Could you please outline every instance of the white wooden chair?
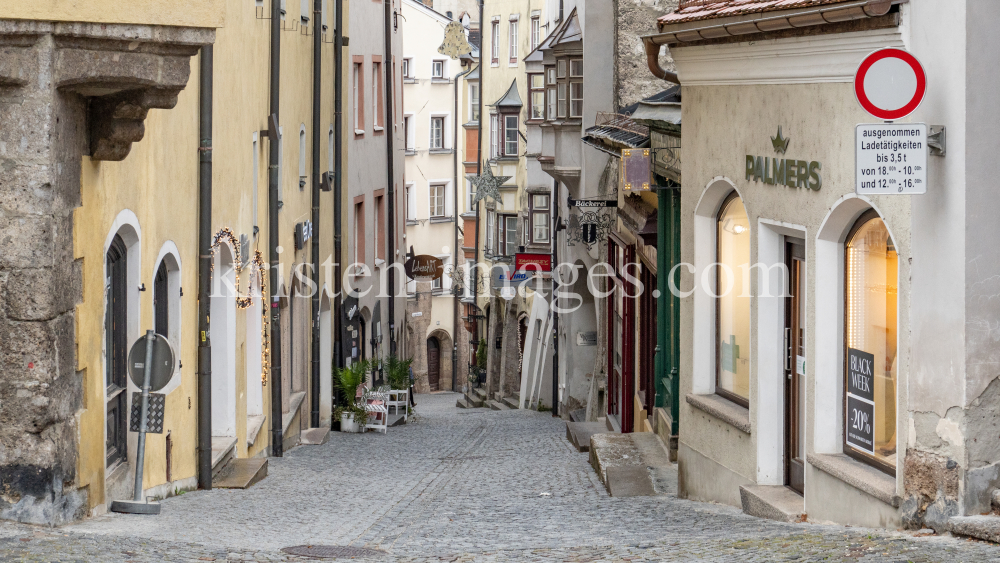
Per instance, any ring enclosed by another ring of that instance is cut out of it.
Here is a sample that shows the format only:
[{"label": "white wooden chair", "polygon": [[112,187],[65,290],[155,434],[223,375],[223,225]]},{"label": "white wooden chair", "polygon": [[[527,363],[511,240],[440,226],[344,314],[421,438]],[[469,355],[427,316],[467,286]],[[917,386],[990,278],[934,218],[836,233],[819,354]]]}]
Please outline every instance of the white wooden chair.
[{"label": "white wooden chair", "polygon": [[365,389],[362,395],[362,405],[368,415],[364,430],[379,430],[386,434],[387,430],[387,418],[388,420],[387,394],[379,390]]},{"label": "white wooden chair", "polygon": [[402,413],[404,418],[404,422],[407,421],[408,414],[409,392],[408,388],[403,390],[390,390],[389,392],[387,406],[393,410],[393,414],[400,414],[400,406],[402,409]]}]

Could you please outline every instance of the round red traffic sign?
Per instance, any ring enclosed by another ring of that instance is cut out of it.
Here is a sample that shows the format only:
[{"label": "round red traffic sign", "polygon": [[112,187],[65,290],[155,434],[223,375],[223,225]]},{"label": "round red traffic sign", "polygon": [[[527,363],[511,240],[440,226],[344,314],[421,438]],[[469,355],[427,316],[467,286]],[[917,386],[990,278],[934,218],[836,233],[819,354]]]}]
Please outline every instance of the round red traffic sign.
[{"label": "round red traffic sign", "polygon": [[925,93],[926,79],[922,66],[914,56],[903,50],[894,48],[885,48],[874,52],[866,57],[859,66],[855,76],[854,87],[857,98],[862,107],[875,117],[886,120],[894,120],[907,116],[919,106]]}]

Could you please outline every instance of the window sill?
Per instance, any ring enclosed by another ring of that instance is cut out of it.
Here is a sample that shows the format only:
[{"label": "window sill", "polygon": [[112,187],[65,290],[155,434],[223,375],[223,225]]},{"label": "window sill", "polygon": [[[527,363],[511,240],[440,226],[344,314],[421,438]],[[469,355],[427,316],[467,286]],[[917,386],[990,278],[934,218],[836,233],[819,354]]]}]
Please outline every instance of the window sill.
[{"label": "window sill", "polygon": [[407,149],[404,151],[404,155],[407,156],[415,156],[417,153],[417,151],[411,149]]},{"label": "window sill", "polygon": [[451,80],[447,78],[439,77],[433,77],[430,81],[434,84],[450,84]]},{"label": "window sill", "polygon": [[384,131],[384,128],[379,126],[376,126],[373,128],[375,133],[378,134]]},{"label": "window sill", "polygon": [[417,80],[414,78],[404,78],[403,81],[404,84],[413,84],[417,83]]},{"label": "window sill", "polygon": [[502,155],[495,157],[496,162],[501,163],[507,162],[508,163],[515,163],[519,161],[519,156],[511,156]]},{"label": "window sill", "polygon": [[385,264],[385,260],[381,258],[376,258],[375,263],[375,267],[378,268],[384,265]]},{"label": "window sill", "polygon": [[364,130],[360,130],[356,129],[355,128],[354,133],[356,137],[364,136],[365,132]]},{"label": "window sill", "polygon": [[439,155],[446,154],[451,154],[454,152],[453,149],[447,148],[440,148],[438,149],[429,149],[429,154]]},{"label": "window sill", "polygon": [[463,124],[463,127],[468,129],[471,128],[478,128],[479,126],[479,122],[478,120],[474,120]]},{"label": "window sill", "polygon": [[750,418],[748,409],[719,396],[714,394],[707,395],[697,394],[688,394],[685,401],[694,407],[727,423],[744,433],[751,434]]},{"label": "window sill", "polygon": [[430,220],[431,224],[438,223],[449,223],[454,222],[454,218],[450,216],[442,216],[440,217],[431,217]]},{"label": "window sill", "polygon": [[807,462],[814,467],[875,498],[895,508],[899,507],[901,499],[896,494],[896,484],[894,478],[876,468],[851,458],[845,454],[811,454],[807,456]]},{"label": "window sill", "polygon": [[508,68],[516,68],[518,67],[518,63],[514,62],[510,62],[509,64],[508,62]]},{"label": "window sill", "polygon": [[492,61],[490,66],[494,68],[499,67],[499,65],[498,61]]},{"label": "window sill", "polygon": [[420,224],[418,223],[420,222],[414,219],[410,219],[406,220],[406,226],[412,226]]}]

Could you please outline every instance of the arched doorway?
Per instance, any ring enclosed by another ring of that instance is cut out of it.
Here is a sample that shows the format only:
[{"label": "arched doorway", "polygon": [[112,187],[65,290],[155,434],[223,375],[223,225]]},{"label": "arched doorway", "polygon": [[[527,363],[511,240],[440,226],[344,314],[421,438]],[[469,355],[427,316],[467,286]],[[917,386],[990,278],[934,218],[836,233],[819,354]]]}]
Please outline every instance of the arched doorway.
[{"label": "arched doorway", "polygon": [[210,299],[211,356],[212,374],[211,380],[212,394],[212,436],[221,437],[236,437],[236,360],[235,355],[236,343],[235,326],[236,306],[234,252],[228,243],[220,242],[216,248]]},{"label": "arched doorway", "polygon": [[439,390],[440,382],[440,341],[435,337],[431,337],[427,339],[427,360],[429,387],[432,392]]}]

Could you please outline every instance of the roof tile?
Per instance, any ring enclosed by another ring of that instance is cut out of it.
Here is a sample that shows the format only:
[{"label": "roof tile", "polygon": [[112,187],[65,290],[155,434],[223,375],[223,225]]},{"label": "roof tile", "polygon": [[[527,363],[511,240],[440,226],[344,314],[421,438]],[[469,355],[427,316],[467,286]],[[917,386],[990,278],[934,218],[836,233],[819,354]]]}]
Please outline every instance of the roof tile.
[{"label": "roof tile", "polygon": [[660,26],[696,21],[789,9],[819,6],[848,2],[853,0],[681,0],[679,8],[673,12],[662,16],[657,20]]}]

